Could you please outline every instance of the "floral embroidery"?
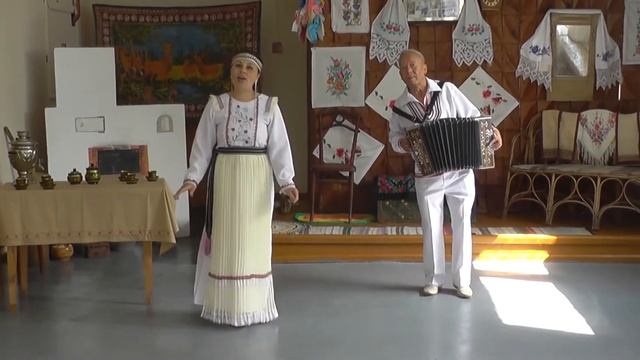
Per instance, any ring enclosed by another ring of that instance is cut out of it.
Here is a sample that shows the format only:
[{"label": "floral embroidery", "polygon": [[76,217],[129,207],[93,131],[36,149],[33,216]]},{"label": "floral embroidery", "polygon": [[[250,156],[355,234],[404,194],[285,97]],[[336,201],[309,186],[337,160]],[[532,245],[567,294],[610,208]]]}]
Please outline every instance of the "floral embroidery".
[{"label": "floral embroidery", "polygon": [[482,35],[485,31],[484,26],[481,24],[477,23],[475,24],[468,24],[468,26],[464,28],[463,29],[463,34],[466,35],[473,36],[477,36]]},{"label": "floral embroidery", "polygon": [[387,176],[378,176],[377,185],[378,193],[385,194],[401,194],[409,192],[415,192],[415,179],[413,175],[405,176]]},{"label": "floral embroidery", "polygon": [[583,114],[580,115],[579,123],[584,129],[593,143],[599,146],[601,146],[605,138],[606,138],[610,131],[614,130],[616,125],[616,118],[615,114],[611,114],[607,117],[604,117],[602,113],[598,112],[591,119]]},{"label": "floral embroidery", "polygon": [[230,133],[229,134],[229,138],[231,142],[228,146],[251,146],[254,142],[254,135],[255,121],[253,111],[253,107],[251,106],[236,104],[232,109],[232,110],[228,125]]},{"label": "floral embroidery", "polygon": [[[349,150],[343,147],[337,147],[334,149],[331,143],[328,143],[326,139],[323,138],[323,143],[327,151],[325,153],[325,161],[329,159],[329,155],[331,160],[338,160],[339,163],[345,164],[349,161],[351,154]],[[354,161],[362,155],[362,151],[359,145],[357,143],[355,152],[356,152]]]},{"label": "floral embroidery", "polygon": [[327,92],[336,97],[344,96],[348,96],[347,92],[350,88],[350,80],[352,76],[352,71],[349,64],[343,59],[331,57],[332,63],[327,69],[327,78],[326,82],[327,86]]},{"label": "floral embroidery", "polygon": [[495,112],[495,108],[500,105],[509,101],[499,92],[495,92],[491,84],[487,85],[482,81],[475,77],[470,77],[471,80],[475,82],[476,85],[482,87],[483,89],[481,93],[484,103],[484,105],[479,108],[480,111],[483,116],[492,116]]},{"label": "floral embroidery", "polygon": [[608,62],[611,57],[613,56],[613,52],[609,50],[608,50],[602,54],[598,54],[597,56],[599,59],[600,57],[602,61],[607,62]]},{"label": "floral embroidery", "polygon": [[529,49],[532,54],[540,56],[549,55],[550,55],[550,47],[548,46],[531,45]]},{"label": "floral embroidery", "polygon": [[380,28],[381,28],[383,32],[393,35],[400,35],[404,33],[405,29],[401,24],[393,22],[389,22],[381,21],[380,24]]},{"label": "floral embroidery", "polygon": [[361,25],[362,21],[361,6],[361,0],[342,0],[342,17],[345,22],[347,26],[357,26]]}]

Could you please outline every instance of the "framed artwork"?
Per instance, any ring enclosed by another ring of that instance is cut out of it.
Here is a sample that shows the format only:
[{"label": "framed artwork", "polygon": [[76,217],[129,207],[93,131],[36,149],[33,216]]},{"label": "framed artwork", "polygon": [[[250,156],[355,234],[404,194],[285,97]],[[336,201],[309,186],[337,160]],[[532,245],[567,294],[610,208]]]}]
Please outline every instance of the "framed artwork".
[{"label": "framed artwork", "polygon": [[115,48],[117,105],[185,103],[186,119],[198,120],[210,94],[218,94],[230,90],[229,71],[230,59],[236,52],[248,50],[257,53],[259,49],[259,37],[260,1],[235,5],[196,7],[138,7],[93,5],[96,30],[96,41],[99,46],[109,46]]},{"label": "framed artwork", "polygon": [[623,46],[623,64],[640,64],[640,0],[625,0],[624,21]]},{"label": "framed artwork", "polygon": [[[353,137],[353,131],[344,127],[332,127],[327,132],[322,140],[323,147],[323,155],[325,163],[345,163],[350,156],[348,149],[351,149]],[[354,162],[356,169],[354,176],[354,183],[359,184],[369,170],[384,148],[384,144],[379,141],[361,129],[360,130],[356,145],[356,156]],[[314,157],[319,157],[319,146],[316,146],[313,152]],[[354,127],[354,124],[345,119],[345,124],[350,127]],[[342,175],[348,176],[348,172],[343,172]]]},{"label": "framed artwork", "polygon": [[311,51],[312,57],[311,61],[312,77],[311,100],[312,108],[341,107],[359,107],[364,106],[365,62],[365,47],[313,47]]},{"label": "framed artwork", "polygon": [[480,67],[479,66],[459,88],[464,94],[480,111],[483,116],[491,116],[493,125],[497,126],[519,105],[518,101],[488,74]]},{"label": "framed artwork", "polygon": [[386,120],[390,120],[392,112],[392,107],[394,102],[402,93],[406,87],[399,74],[399,70],[396,66],[392,65],[374,90],[370,93],[365,102],[370,107]]},{"label": "framed artwork", "polygon": [[406,0],[407,12],[409,21],[456,21],[461,13],[464,4],[464,0]]}]

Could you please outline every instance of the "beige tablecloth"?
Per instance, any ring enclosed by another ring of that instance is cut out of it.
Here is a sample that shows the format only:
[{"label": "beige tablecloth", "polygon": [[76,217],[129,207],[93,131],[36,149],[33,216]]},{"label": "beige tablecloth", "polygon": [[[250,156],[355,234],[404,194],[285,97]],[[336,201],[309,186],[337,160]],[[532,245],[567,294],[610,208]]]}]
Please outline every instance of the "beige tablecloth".
[{"label": "beige tablecloth", "polygon": [[164,179],[160,179],[156,182],[149,182],[142,177],[137,184],[131,185],[118,181],[116,176],[104,176],[98,185],[85,184],[71,185],[65,182],[57,182],[54,190],[43,190],[39,184],[32,184],[25,190],[16,190],[11,183],[0,186],[0,246],[37,245],[68,243],[81,243],[139,241],[147,241],[162,242],[161,254],[175,245],[175,234],[178,229],[175,213],[175,201]]}]

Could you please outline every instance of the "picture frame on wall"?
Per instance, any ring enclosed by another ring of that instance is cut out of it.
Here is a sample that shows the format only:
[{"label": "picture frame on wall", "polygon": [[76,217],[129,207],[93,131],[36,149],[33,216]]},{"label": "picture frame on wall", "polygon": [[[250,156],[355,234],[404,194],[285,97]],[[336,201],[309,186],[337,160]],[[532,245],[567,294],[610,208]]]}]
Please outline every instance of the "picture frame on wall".
[{"label": "picture frame on wall", "polygon": [[406,0],[408,20],[412,22],[437,21],[457,21],[464,5],[464,0]]}]

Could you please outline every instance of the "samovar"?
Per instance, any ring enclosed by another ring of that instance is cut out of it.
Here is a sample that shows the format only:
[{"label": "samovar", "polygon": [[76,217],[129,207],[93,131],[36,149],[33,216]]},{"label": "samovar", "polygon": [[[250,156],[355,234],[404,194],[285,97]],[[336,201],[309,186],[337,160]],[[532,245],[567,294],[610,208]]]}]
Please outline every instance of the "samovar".
[{"label": "samovar", "polygon": [[18,172],[19,176],[30,179],[30,175],[34,170],[38,161],[38,144],[31,139],[28,131],[17,131],[17,138],[14,138],[8,128],[4,127],[5,135],[10,139],[10,145],[8,154],[12,167]]}]

